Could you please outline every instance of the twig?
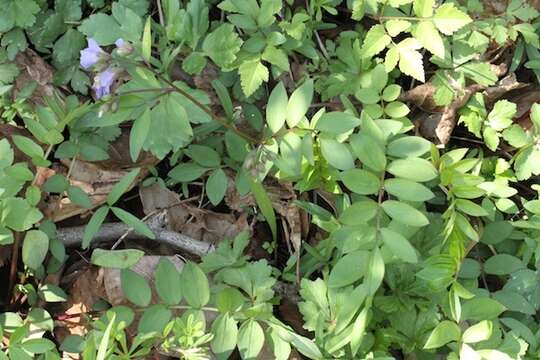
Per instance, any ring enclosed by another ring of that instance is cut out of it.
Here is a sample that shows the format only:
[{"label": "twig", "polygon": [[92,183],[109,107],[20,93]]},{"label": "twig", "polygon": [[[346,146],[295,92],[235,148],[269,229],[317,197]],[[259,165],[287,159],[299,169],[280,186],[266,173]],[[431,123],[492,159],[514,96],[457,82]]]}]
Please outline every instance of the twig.
[{"label": "twig", "polygon": [[[160,212],[149,219],[146,223],[156,236],[155,241],[169,245],[197,256],[202,256],[210,252],[214,251],[214,246],[210,244],[194,239],[186,235],[166,229],[167,223],[165,212]],[[124,238],[131,239],[147,239],[146,237],[135,232],[130,232],[128,226],[123,223],[105,223],[91,241],[95,243],[104,243],[114,241],[128,233]],[[82,242],[85,226],[63,228],[58,230],[58,239],[63,242],[66,246],[78,246]]]}]

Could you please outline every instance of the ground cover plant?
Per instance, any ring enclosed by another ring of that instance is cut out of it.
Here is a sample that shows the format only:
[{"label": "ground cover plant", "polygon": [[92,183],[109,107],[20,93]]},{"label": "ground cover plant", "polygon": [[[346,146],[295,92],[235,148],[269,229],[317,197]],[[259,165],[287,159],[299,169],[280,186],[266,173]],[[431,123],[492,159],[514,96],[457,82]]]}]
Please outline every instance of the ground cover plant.
[{"label": "ground cover plant", "polygon": [[408,359],[495,360],[540,358],[540,205],[538,180],[540,175],[540,2],[531,0],[0,0],[0,289],[0,360],[52,359]]}]

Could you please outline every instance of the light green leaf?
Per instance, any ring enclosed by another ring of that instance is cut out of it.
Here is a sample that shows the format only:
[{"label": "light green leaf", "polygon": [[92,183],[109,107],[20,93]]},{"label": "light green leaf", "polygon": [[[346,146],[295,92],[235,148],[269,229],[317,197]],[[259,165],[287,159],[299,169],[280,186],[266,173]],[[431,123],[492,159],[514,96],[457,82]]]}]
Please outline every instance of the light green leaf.
[{"label": "light green leaf", "polygon": [[262,349],[264,342],[264,333],[261,327],[256,320],[250,319],[243,323],[239,330],[238,337],[238,348],[241,356],[243,360],[255,360]]},{"label": "light green leaf", "polygon": [[419,182],[424,182],[432,180],[437,177],[437,172],[434,166],[428,161],[424,159],[416,158],[410,158],[406,159],[401,159],[395,160],[388,165],[387,170],[396,177],[400,177]]},{"label": "light green leaf", "polygon": [[354,251],[340,258],[332,268],[328,280],[328,288],[337,288],[349,285],[361,279],[366,273],[367,269],[366,267],[369,262],[370,253],[366,251]]},{"label": "light green leaf", "polygon": [[302,119],[306,114],[308,109],[311,104],[313,96],[313,79],[308,79],[299,87],[293,92],[288,102],[286,110],[286,120],[289,127],[292,128],[296,126]]},{"label": "light green leaf", "polygon": [[251,179],[250,180],[250,188],[255,198],[256,202],[272,231],[273,239],[277,239],[277,228],[276,219],[272,203],[263,185],[260,183]]},{"label": "light green leaf", "polygon": [[428,21],[420,21],[414,27],[412,31],[412,35],[418,40],[423,47],[439,58],[444,59],[445,55],[445,48],[443,40],[438,31],[435,27],[432,22]]},{"label": "light green leaf", "polygon": [[43,232],[38,230],[31,230],[26,233],[23,244],[22,251],[22,255],[23,263],[29,268],[35,270],[39,268],[44,260],[49,248],[49,239],[47,235]]},{"label": "light green leaf", "polygon": [[386,48],[387,45],[391,43],[391,37],[387,34],[383,25],[378,24],[371,27],[365,37],[362,47],[360,51],[363,58],[368,58],[373,56],[379,53]]},{"label": "light green leaf", "polygon": [[236,54],[238,53],[243,42],[234,30],[234,26],[228,23],[224,23],[215,30],[206,36],[202,46],[204,51],[212,60],[216,64],[221,67],[228,67],[236,58]]},{"label": "light green leaf", "polygon": [[226,360],[235,348],[237,343],[238,334],[238,330],[236,322],[227,312],[218,316],[218,318],[212,323],[212,332],[214,335],[210,345],[213,352],[219,360]]},{"label": "light green leaf", "polygon": [[141,43],[142,49],[142,56],[147,62],[150,61],[151,55],[152,40],[151,25],[151,17],[149,16],[146,21],[145,24]]},{"label": "light green leaf", "polygon": [[285,87],[281,81],[274,88],[269,96],[266,110],[266,121],[270,129],[274,134],[278,132],[283,126],[285,122],[286,117],[286,113],[288,98],[287,93]]},{"label": "light green leaf", "polygon": [[257,60],[246,61],[242,63],[238,69],[240,76],[241,84],[244,94],[248,97],[252,95],[259,87],[263,82],[267,82],[269,74],[268,70],[265,65],[263,65],[259,59],[255,59]]},{"label": "light green leaf", "polygon": [[379,178],[372,173],[366,170],[360,169],[351,169],[341,173],[341,179],[347,188],[352,191],[358,194],[365,195],[373,194],[377,194],[381,186]]},{"label": "light green leaf", "polygon": [[407,38],[399,43],[396,48],[399,55],[399,67],[401,71],[405,74],[410,76],[422,82],[425,82],[425,77],[423,63],[423,59],[422,54],[417,50],[421,48],[421,45],[416,39],[412,38]]},{"label": "light green leaf", "polygon": [[387,228],[380,229],[382,239],[384,243],[391,251],[395,256],[401,259],[406,262],[413,263],[417,263],[418,259],[416,251],[414,247],[410,243],[407,239],[400,234],[394,231]]},{"label": "light green leaf", "polygon": [[413,5],[413,10],[417,17],[425,17],[423,18],[431,17],[433,14],[433,9],[435,5],[435,0],[414,0]]},{"label": "light green leaf", "polygon": [[493,325],[491,321],[487,320],[484,320],[466,329],[462,337],[462,341],[466,343],[475,343],[487,340],[491,337]]},{"label": "light green leaf", "polygon": [[130,147],[130,155],[133,162],[136,162],[139,156],[141,150],[146,140],[148,134],[150,130],[151,122],[150,109],[146,109],[141,116],[137,118],[134,122],[130,132],[130,139],[129,143]]},{"label": "light green leaf", "polygon": [[154,275],[155,281],[155,287],[158,295],[163,302],[168,305],[178,305],[182,297],[182,293],[180,275],[176,268],[168,259],[162,258],[159,262]]},{"label": "light green leaf", "polygon": [[333,135],[337,135],[345,133],[353,129],[358,126],[362,122],[358,118],[353,115],[343,112],[331,112],[327,113],[324,113],[318,120],[315,127],[322,132]]},{"label": "light green leaf", "polygon": [[458,30],[472,21],[472,20],[467,14],[456,8],[453,3],[445,3],[436,10],[433,19],[434,24],[439,30],[441,32],[446,35],[451,35]]},{"label": "light green leaf", "polygon": [[430,335],[425,345],[424,344],[424,349],[434,349],[439,348],[451,342],[455,341],[459,341],[461,335],[461,331],[457,324],[448,320],[444,320],[437,325],[433,330]]},{"label": "light green leaf", "polygon": [[429,221],[424,214],[410,205],[406,203],[398,201],[392,200],[386,200],[381,205],[385,212],[393,219],[398,222],[411,226],[420,227],[428,225]]},{"label": "light green leaf", "polygon": [[354,168],[354,160],[351,153],[349,149],[345,144],[341,143],[336,140],[329,138],[320,138],[320,142],[321,150],[323,156],[326,160],[331,165],[337,169],[342,170],[348,170]]},{"label": "light green leaf", "polygon": [[398,178],[392,178],[390,179],[386,179],[384,183],[384,187],[385,191],[394,196],[402,200],[409,201],[418,201],[424,202],[431,199],[435,196],[432,191],[425,186],[417,182],[411,180]]}]

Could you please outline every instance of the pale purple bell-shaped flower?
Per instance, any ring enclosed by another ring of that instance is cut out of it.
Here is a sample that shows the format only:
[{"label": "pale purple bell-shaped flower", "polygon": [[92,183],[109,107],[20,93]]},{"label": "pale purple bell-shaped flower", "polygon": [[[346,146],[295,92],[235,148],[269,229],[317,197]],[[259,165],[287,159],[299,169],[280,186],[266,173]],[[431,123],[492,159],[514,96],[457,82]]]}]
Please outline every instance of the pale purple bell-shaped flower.
[{"label": "pale purple bell-shaped flower", "polygon": [[92,86],[96,94],[96,98],[99,99],[104,96],[110,94],[111,87],[116,79],[117,75],[117,71],[109,67],[101,72],[97,74],[94,78],[94,82]]},{"label": "pale purple bell-shaped flower", "polygon": [[84,69],[88,69],[93,66],[97,64],[101,59],[107,56],[106,52],[102,50],[98,43],[92,38],[88,38],[88,47],[80,51],[80,64]]}]

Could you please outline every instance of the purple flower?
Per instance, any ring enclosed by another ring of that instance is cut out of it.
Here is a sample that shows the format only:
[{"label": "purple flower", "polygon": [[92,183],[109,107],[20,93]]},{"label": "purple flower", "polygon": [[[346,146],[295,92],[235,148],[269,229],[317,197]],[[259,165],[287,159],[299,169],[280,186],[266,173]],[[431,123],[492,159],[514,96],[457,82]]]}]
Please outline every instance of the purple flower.
[{"label": "purple flower", "polygon": [[121,38],[120,38],[115,41],[115,44],[117,48],[117,53],[122,56],[128,55],[132,53],[133,49],[133,47],[130,43],[125,41]]},{"label": "purple flower", "polygon": [[116,79],[117,73],[115,70],[110,67],[101,72],[97,74],[94,78],[94,83],[92,87],[95,91],[97,100],[104,96],[110,93],[110,88]]},{"label": "purple flower", "polygon": [[83,68],[87,69],[93,66],[99,62],[106,54],[101,48],[96,41],[92,38],[88,38],[88,47],[80,51],[80,63]]}]

